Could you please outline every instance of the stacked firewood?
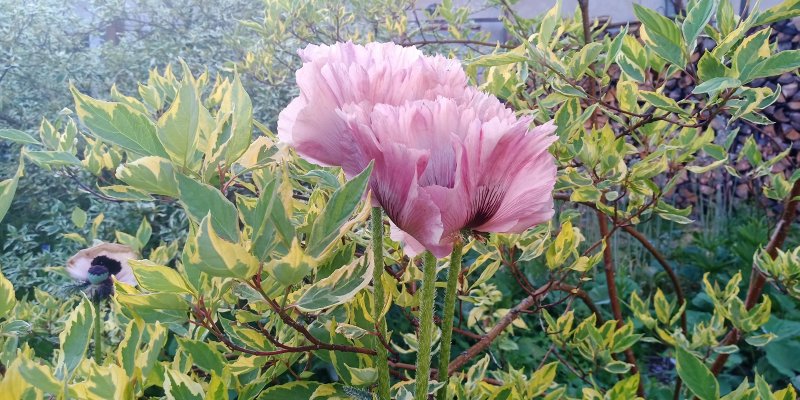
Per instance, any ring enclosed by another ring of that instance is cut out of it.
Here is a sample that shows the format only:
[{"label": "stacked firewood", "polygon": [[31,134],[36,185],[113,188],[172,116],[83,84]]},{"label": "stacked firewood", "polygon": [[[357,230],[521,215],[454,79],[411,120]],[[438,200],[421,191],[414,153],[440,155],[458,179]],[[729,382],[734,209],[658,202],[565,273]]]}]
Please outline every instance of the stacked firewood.
[{"label": "stacked firewood", "polygon": [[[717,133],[719,144],[723,143],[728,134],[738,128],[738,135],[729,152],[735,160],[748,137],[753,137],[761,150],[764,159],[769,159],[789,148],[792,149],[788,157],[774,166],[773,172],[783,172],[790,175],[800,164],[800,75],[793,73],[787,73],[780,76],[766,79],[758,79],[747,85],[751,87],[768,87],[776,91],[779,85],[781,93],[775,103],[763,111],[764,115],[775,123],[771,125],[759,125],[743,120],[738,120],[728,125],[728,117],[717,117],[710,125]],[[763,182],[734,178],[721,168],[702,175],[687,174],[679,184],[671,195],[676,203],[683,206],[722,201],[727,202],[735,198],[744,199],[751,197]],[[792,20],[782,21],[772,25],[771,41],[776,42],[779,50],[800,49],[800,18]],[[664,94],[677,101],[691,97],[695,84],[692,78],[685,74],[679,74],[665,82]],[[706,38],[699,41],[697,48],[691,58],[691,63],[696,63],[704,52],[712,50],[715,45],[713,40]],[[741,160],[733,166],[743,177],[753,167],[745,160]],[[613,68],[608,72],[618,74],[620,70]],[[617,75],[612,76],[612,85],[616,84]],[[609,97],[613,98],[612,92]]]}]

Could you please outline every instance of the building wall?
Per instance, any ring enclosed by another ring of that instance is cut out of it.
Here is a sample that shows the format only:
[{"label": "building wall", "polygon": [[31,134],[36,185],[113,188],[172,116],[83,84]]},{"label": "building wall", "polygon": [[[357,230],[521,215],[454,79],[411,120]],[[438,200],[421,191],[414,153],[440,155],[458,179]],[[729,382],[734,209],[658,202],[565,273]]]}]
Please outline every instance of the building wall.
[{"label": "building wall", "polygon": [[[590,14],[593,18],[602,17],[610,17],[613,22],[623,22],[632,21],[636,19],[633,13],[633,3],[657,10],[667,15],[672,14],[671,0],[589,0],[589,7]],[[551,8],[556,4],[556,0],[520,0],[513,6],[522,16],[531,17],[542,14]],[[474,18],[496,18],[499,11],[495,8],[486,8],[484,0],[453,0],[453,3],[459,6],[468,6],[473,9],[483,10],[474,14]],[[577,0],[562,0],[562,14],[566,16],[573,15],[577,9]],[[764,9],[779,4],[783,0],[762,0],[760,8]],[[418,5],[423,9],[441,2],[436,0],[419,0]],[[741,0],[730,0],[735,10],[739,10]]]}]

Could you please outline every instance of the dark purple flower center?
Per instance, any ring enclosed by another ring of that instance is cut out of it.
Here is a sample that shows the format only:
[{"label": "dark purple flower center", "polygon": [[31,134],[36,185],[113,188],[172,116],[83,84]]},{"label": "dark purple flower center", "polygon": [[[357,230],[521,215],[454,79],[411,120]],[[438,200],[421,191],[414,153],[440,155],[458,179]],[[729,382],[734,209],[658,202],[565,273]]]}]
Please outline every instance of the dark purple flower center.
[{"label": "dark purple flower center", "polygon": [[114,275],[118,274],[121,270],[122,267],[120,262],[104,255],[101,255],[94,258],[91,263],[92,267],[100,266],[105,268],[109,274]]},{"label": "dark purple flower center", "polygon": [[482,225],[489,221],[495,215],[499,209],[505,196],[505,189],[499,185],[494,185],[490,186],[484,186],[480,187],[473,200],[471,207],[471,217],[465,226],[466,229],[473,229]]}]

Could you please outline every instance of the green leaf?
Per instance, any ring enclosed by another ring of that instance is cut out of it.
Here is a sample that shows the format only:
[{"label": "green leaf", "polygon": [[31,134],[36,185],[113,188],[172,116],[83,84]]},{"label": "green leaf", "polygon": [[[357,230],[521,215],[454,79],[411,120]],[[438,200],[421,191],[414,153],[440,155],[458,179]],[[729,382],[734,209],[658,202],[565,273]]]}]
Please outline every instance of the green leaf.
[{"label": "green leaf", "polygon": [[732,4],[729,0],[724,0],[719,3],[717,11],[716,22],[722,37],[725,37],[731,33],[735,28],[736,24],[736,20]]},{"label": "green leaf", "polygon": [[139,249],[145,248],[150,239],[152,235],[152,227],[144,216],[137,230],[136,235],[136,239],[139,245]]},{"label": "green leaf", "polygon": [[318,382],[308,381],[295,381],[280,385],[272,386],[263,391],[258,398],[260,400],[271,400],[275,399],[286,400],[309,400],[314,393],[322,384]]},{"label": "green leaf", "polygon": [[182,338],[178,338],[178,343],[192,358],[193,363],[202,369],[209,373],[213,372],[218,375],[222,375],[226,364],[225,360],[218,350],[209,343]]},{"label": "green leaf", "polygon": [[267,264],[265,268],[270,275],[274,277],[277,281],[286,286],[290,286],[298,283],[313,270],[316,265],[316,260],[305,253],[301,247],[296,237],[290,245],[288,253],[282,257],[271,261]]},{"label": "green leaf", "polygon": [[0,129],[0,139],[3,139],[15,142],[21,144],[26,144],[41,145],[41,143],[33,137],[27,133],[19,130],[7,128],[8,129]]},{"label": "green leaf", "polygon": [[753,79],[753,75],[757,70],[762,60],[768,57],[770,53],[768,41],[771,28],[766,28],[747,37],[735,48],[732,58],[732,69],[738,73],[738,78],[743,82],[748,82]]},{"label": "green leaf", "polygon": [[218,236],[212,223],[211,216],[207,215],[199,224],[196,234],[188,237],[184,251],[188,262],[187,268],[194,267],[213,276],[239,278],[245,279],[255,274],[259,264],[257,259],[250,254],[242,244],[229,242]]},{"label": "green leaf", "polygon": [[591,64],[598,61],[600,53],[601,53],[604,47],[601,43],[593,42],[584,46],[572,59],[570,66],[570,73],[573,78],[580,78]]},{"label": "green leaf", "polygon": [[309,236],[306,253],[312,257],[319,257],[339,238],[344,234],[348,226],[347,221],[360,202],[366,188],[373,166],[372,162],[362,172],[335,191],[321,213],[315,220]]},{"label": "green leaf", "polygon": [[605,398],[610,400],[633,399],[638,398],[637,393],[640,378],[639,374],[634,374],[627,378],[616,383],[607,393]]},{"label": "green leaf", "polygon": [[605,364],[603,368],[608,372],[614,374],[623,374],[628,372],[631,368],[631,364],[625,362],[619,361],[612,361]]},{"label": "green leaf", "polygon": [[88,217],[85,211],[78,207],[74,207],[71,216],[71,220],[75,226],[79,229],[83,228],[87,221]]},{"label": "green leaf", "polygon": [[487,54],[466,62],[467,68],[483,67],[502,66],[526,61],[529,59],[524,55],[509,51],[504,53],[494,54]]},{"label": "green leaf", "polygon": [[800,50],[786,50],[771,56],[761,62],[753,73],[754,74],[753,79],[764,77],[777,76],[786,72],[790,72],[800,68]]},{"label": "green leaf", "polygon": [[19,179],[23,175],[24,169],[24,165],[21,159],[15,177],[1,181],[0,184],[0,221],[2,221],[9,209],[15,195]]},{"label": "green leaf", "polygon": [[683,23],[682,29],[685,40],[687,44],[687,51],[692,52],[694,49],[694,42],[703,30],[713,14],[719,0],[701,0],[696,2],[692,8],[688,10],[686,18]]},{"label": "green leaf", "polygon": [[557,362],[552,362],[543,366],[534,372],[528,384],[528,394],[532,397],[538,396],[544,393],[552,384],[555,378],[559,363]]},{"label": "green leaf", "polygon": [[175,198],[179,197],[178,187],[178,183],[173,166],[168,160],[160,157],[148,156],[136,160],[119,166],[116,172],[116,177],[134,188],[150,193],[167,196]]},{"label": "green leaf", "polygon": [[61,393],[64,388],[63,384],[57,381],[54,377],[54,375],[48,366],[37,364],[35,361],[24,358],[20,358],[21,362],[19,365],[19,373],[29,384],[42,391],[48,393]]},{"label": "green leaf", "polygon": [[686,61],[685,44],[680,30],[673,20],[667,18],[653,10],[646,8],[634,3],[634,13],[641,22],[643,26],[641,33],[642,39],[647,43],[651,45],[654,52],[662,58],[682,69],[686,66]]},{"label": "green leaf", "polygon": [[714,376],[704,363],[703,363],[693,355],[680,347],[676,347],[677,367],[677,371],[681,379],[685,382],[687,387],[698,397],[703,400],[714,400],[718,399],[720,395],[719,384]]},{"label": "green leaf", "polygon": [[98,186],[97,188],[99,192],[106,196],[122,201],[152,201],[153,199],[148,193],[130,186],[122,185],[111,185],[109,186]]},{"label": "green leaf", "polygon": [[0,318],[4,317],[13,309],[16,304],[15,292],[13,286],[9,280],[2,274],[2,271],[0,271]]},{"label": "green leaf", "polygon": [[25,156],[37,165],[48,170],[52,167],[69,166],[81,166],[81,162],[73,155],[67,152],[55,151],[32,151],[24,150]]},{"label": "green leaf", "polygon": [[741,83],[738,79],[726,77],[717,77],[704,82],[697,86],[695,88],[692,92],[694,94],[711,93],[715,93],[725,89],[731,88],[735,88],[740,87]]},{"label": "green leaf", "polygon": [[745,341],[749,344],[756,347],[763,347],[769,343],[778,337],[773,333],[769,332],[770,333],[746,337]]},{"label": "green leaf", "polygon": [[793,18],[799,16],[800,16],[800,0],[785,0],[761,13],[756,17],[754,25],[765,25],[785,19]]},{"label": "green leaf", "polygon": [[551,41],[554,41],[553,34],[558,24],[561,20],[561,0],[558,0],[554,6],[542,17],[539,27],[538,34],[538,44],[544,48],[550,48]]},{"label": "green leaf", "polygon": [[170,369],[166,369],[163,387],[167,400],[203,400],[205,394],[201,385],[190,377],[180,372]]},{"label": "green leaf", "polygon": [[373,270],[373,265],[368,256],[364,258],[355,260],[348,265],[340,268],[336,270],[329,276],[316,282],[307,289],[296,302],[295,304],[301,311],[308,312],[319,311],[340,304],[347,302],[351,299],[370,282]]},{"label": "green leaf", "polygon": [[728,68],[723,65],[711,52],[705,52],[700,59],[698,63],[697,70],[698,76],[701,81],[708,81],[714,78],[725,77],[728,73]]},{"label": "green leaf", "polygon": [[225,145],[225,159],[226,165],[230,165],[241,157],[248,148],[252,138],[252,127],[253,123],[252,114],[252,103],[250,98],[244,88],[237,73],[230,86],[224,95],[218,112],[222,114],[231,113],[230,126],[230,135]]},{"label": "green leaf", "polygon": [[61,352],[58,357],[58,366],[64,368],[64,372],[63,376],[69,379],[74,371],[82,362],[86,357],[86,352],[90,342],[91,334],[94,323],[102,323],[102,321],[94,321],[94,306],[85,298],[72,312],[66,322],[64,328],[59,335]]},{"label": "green leaf", "polygon": [[376,368],[356,368],[349,365],[345,365],[350,374],[350,384],[357,386],[362,386],[369,385],[377,381],[378,373]]},{"label": "green leaf", "polygon": [[686,115],[688,114],[687,111],[681,108],[676,101],[659,93],[646,91],[639,91],[639,95],[646,101],[658,108],[674,113]]},{"label": "green leaf", "polygon": [[272,216],[274,209],[283,208],[276,194],[277,180],[272,180],[264,188],[255,202],[248,202],[249,198],[241,197],[237,198],[239,205],[238,210],[242,214],[242,218],[251,229],[250,240],[250,251],[261,261],[267,261],[269,257],[269,252],[273,249],[276,230],[276,225],[273,221]]},{"label": "green leaf", "polygon": [[178,183],[179,199],[189,217],[195,221],[199,221],[208,216],[214,228],[222,238],[232,242],[239,242],[239,228],[238,213],[234,204],[229,201],[219,190],[211,186],[178,173],[177,178]]},{"label": "green leaf", "polygon": [[644,77],[644,71],[635,63],[631,61],[625,56],[621,56],[617,58],[617,63],[622,71],[630,77],[638,82],[643,82],[645,78]]},{"label": "green leaf", "polygon": [[186,79],[181,85],[177,95],[167,111],[157,121],[157,134],[171,160],[177,165],[194,170],[199,168],[200,157],[195,157],[199,137],[198,124],[200,104],[198,98],[197,89]]},{"label": "green leaf", "polygon": [[125,336],[118,346],[116,353],[118,364],[122,366],[128,376],[133,376],[136,368],[141,366],[136,364],[140,343],[142,341],[144,330],[144,323],[141,319],[135,318],[127,324],[125,331]]},{"label": "green leaf", "polygon": [[169,157],[158,139],[155,126],[148,116],[124,104],[97,100],[82,94],[73,86],[71,86],[78,116],[83,124],[97,137],[107,142],[115,144],[127,150],[137,154],[146,156],[150,155],[164,157]]},{"label": "green leaf", "polygon": [[144,289],[151,292],[184,293],[194,293],[192,289],[182,276],[174,269],[164,266],[158,265],[148,260],[128,260],[139,285]]}]

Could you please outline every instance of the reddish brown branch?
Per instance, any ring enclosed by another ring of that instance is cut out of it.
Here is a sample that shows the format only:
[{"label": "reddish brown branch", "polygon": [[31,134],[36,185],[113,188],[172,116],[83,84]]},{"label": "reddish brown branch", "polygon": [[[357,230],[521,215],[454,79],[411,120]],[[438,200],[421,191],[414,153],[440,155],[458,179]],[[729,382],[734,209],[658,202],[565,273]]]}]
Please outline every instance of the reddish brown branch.
[{"label": "reddish brown branch", "polygon": [[[600,233],[606,242],[603,250],[604,270],[609,298],[612,308],[612,312],[619,328],[623,327],[623,322],[622,311],[615,279],[615,269],[612,251],[609,238],[612,232],[609,230],[607,218],[605,214],[598,210],[596,210]],[[626,361],[632,365],[631,370],[632,374],[638,374],[638,367],[635,356],[632,349],[628,348],[625,352]],[[644,397],[644,389],[641,380],[637,392],[640,397]],[[615,228],[619,226],[619,224],[615,224]]]},{"label": "reddish brown branch", "polygon": [[514,307],[502,318],[498,322],[494,327],[475,344],[451,361],[448,367],[448,371],[451,376],[468,362],[489,347],[494,340],[523,312],[527,310],[538,302],[540,298],[550,290],[552,283],[549,283],[537,289],[536,294],[527,297]]},{"label": "reddish brown branch", "polygon": [[[669,264],[663,254],[659,252],[649,240],[640,232],[631,226],[623,226],[622,229],[640,242],[645,249],[647,249],[662,267],[669,277],[672,283],[679,305],[685,304],[685,297],[678,277],[674,270]],[[685,335],[688,334],[688,325],[685,310],[681,314],[681,327]]]},{"label": "reddish brown branch", "polygon": [[[794,182],[794,184],[788,197],[785,202],[784,210],[778,222],[764,251],[773,259],[777,256],[777,252],[782,246],[789,232],[791,224],[794,220],[796,216],[797,198],[800,194],[800,180]],[[745,306],[747,310],[752,309],[756,304],[763,291],[764,286],[766,282],[766,278],[754,263],[752,267],[751,277],[745,301]],[[721,345],[731,345],[737,343],[740,339],[741,333],[737,328],[732,328],[722,341]],[[711,368],[712,373],[716,375],[719,374],[728,358],[729,354],[720,354],[714,362]]]},{"label": "reddish brown branch", "polygon": [[596,317],[597,325],[601,325],[605,322],[600,311],[595,304],[587,292],[578,287],[569,285],[564,283],[556,283],[553,289],[568,293],[569,293],[582,300],[582,301]]}]

